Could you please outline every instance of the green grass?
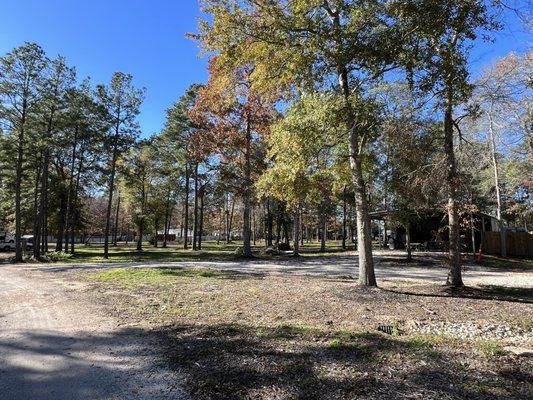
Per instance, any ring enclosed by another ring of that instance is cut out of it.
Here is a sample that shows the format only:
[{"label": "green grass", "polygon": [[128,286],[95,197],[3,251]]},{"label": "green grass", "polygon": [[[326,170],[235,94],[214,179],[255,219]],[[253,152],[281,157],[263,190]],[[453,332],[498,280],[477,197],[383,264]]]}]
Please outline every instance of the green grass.
[{"label": "green grass", "polygon": [[201,251],[186,250],[173,244],[165,248],[160,247],[156,248],[147,244],[140,253],[135,249],[135,245],[122,245],[115,247],[111,246],[109,249],[109,260],[103,259],[103,247],[98,245],[81,245],[76,247],[76,255],[69,261],[77,263],[127,262],[134,261],[169,261],[206,260],[221,260],[234,258],[235,245],[216,244],[216,242],[210,242],[203,245]]},{"label": "green grass", "polygon": [[167,284],[172,284],[185,278],[207,279],[224,277],[228,275],[220,271],[204,269],[187,269],[153,268],[148,269],[138,268],[112,268],[114,269],[103,270],[96,273],[90,274],[90,278],[98,282],[116,283],[126,287],[132,287],[144,285]]},{"label": "green grass", "polygon": [[[242,243],[238,241],[229,244],[213,241],[202,242],[202,251],[185,250],[179,243],[169,243],[167,247],[154,247],[148,243],[144,243],[142,252],[138,252],[134,243],[126,245],[110,246],[108,259],[103,259],[103,245],[99,244],[89,245],[76,245],[76,254],[68,259],[64,258],[49,261],[65,262],[81,264],[90,263],[146,262],[155,261],[165,262],[180,261],[228,261],[241,258],[235,252],[237,248],[242,247]],[[344,252],[340,241],[329,241],[327,245],[327,253],[319,253],[320,244],[315,242],[305,243],[301,250],[301,255],[307,257],[319,257],[340,255]],[[257,245],[252,247],[255,256],[259,258],[286,258],[288,255],[266,255],[260,254],[264,247],[264,242],[257,242]],[[352,247],[345,251],[353,250],[353,245]]]},{"label": "green grass", "polygon": [[496,342],[490,341],[485,341],[481,342],[478,342],[476,345],[478,349],[481,353],[487,357],[497,357],[505,354],[506,352],[501,344]]}]

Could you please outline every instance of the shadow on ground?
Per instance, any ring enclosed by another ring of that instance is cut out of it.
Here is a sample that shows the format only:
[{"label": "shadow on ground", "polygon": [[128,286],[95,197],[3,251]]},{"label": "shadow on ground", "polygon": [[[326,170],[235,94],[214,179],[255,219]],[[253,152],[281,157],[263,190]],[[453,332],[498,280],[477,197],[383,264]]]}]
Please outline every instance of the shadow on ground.
[{"label": "shadow on ground", "polygon": [[185,398],[174,375],[166,373],[161,367],[163,361],[155,356],[138,338],[147,336],[146,332],[140,329],[124,329],[105,335],[95,335],[78,333],[67,336],[50,331],[40,330],[22,332],[18,331],[3,334],[0,340],[0,398],[14,400],[113,399],[180,399]]},{"label": "shadow on ground", "polygon": [[444,286],[440,286],[418,287],[418,291],[412,289],[417,288],[403,289],[395,289],[383,288],[384,291],[403,295],[413,296],[451,298],[457,298],[481,300],[496,301],[501,301],[518,303],[533,304],[533,289],[529,288],[515,287],[509,287],[493,285],[484,285],[480,287],[471,287],[465,286],[461,288],[455,288]]},{"label": "shadow on ground", "polygon": [[187,375],[187,388],[195,399],[403,399],[527,399],[531,388],[531,365],[523,364],[511,356],[501,355],[492,359],[477,354],[470,349],[454,349],[442,344],[437,345],[419,338],[405,339],[374,333],[323,332],[306,327],[288,326],[277,328],[224,325],[206,326],[187,325],[159,331],[160,339],[172,364]]}]

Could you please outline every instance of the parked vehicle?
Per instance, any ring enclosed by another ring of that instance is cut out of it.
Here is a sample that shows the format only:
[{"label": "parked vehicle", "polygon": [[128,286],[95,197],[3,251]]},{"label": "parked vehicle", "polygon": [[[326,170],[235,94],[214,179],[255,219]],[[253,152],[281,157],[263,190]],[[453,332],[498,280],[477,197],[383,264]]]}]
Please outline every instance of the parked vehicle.
[{"label": "parked vehicle", "polygon": [[14,251],[15,249],[15,243],[10,241],[11,242],[0,242],[0,250],[5,251]]},{"label": "parked vehicle", "polygon": [[23,242],[26,241],[26,248],[27,250],[31,250],[33,248],[34,242],[34,236],[32,235],[23,235],[22,238]]},{"label": "parked vehicle", "polygon": [[0,243],[5,243],[3,242],[10,243],[14,243],[15,241],[15,239],[13,235],[5,231],[0,231]]}]

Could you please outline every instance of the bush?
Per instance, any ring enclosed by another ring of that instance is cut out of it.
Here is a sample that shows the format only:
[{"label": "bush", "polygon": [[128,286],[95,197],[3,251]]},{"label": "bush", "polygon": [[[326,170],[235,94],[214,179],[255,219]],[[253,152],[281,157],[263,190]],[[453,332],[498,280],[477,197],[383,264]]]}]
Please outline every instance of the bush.
[{"label": "bush", "polygon": [[68,253],[63,252],[59,251],[61,252],[56,252],[46,253],[43,257],[45,261],[54,262],[66,260],[70,259],[73,255]]}]

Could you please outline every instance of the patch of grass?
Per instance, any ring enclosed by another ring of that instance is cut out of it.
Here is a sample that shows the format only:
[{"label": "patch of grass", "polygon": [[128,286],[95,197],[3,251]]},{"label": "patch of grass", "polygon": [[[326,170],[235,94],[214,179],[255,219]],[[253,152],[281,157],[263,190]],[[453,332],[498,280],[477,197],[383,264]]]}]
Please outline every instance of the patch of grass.
[{"label": "patch of grass", "polygon": [[343,344],[341,339],[333,339],[333,340],[329,342],[328,347],[331,349],[337,349],[341,347],[342,345]]},{"label": "patch of grass", "polygon": [[[148,262],[159,261],[163,262],[200,260],[205,261],[219,261],[240,259],[242,255],[242,242],[237,241],[228,244],[214,241],[204,241],[202,245],[202,251],[184,250],[181,244],[174,242],[168,243],[166,249],[160,246],[156,248],[144,242],[142,251],[137,251],[134,243],[127,244],[121,243],[117,246],[110,246],[108,259],[103,259],[103,244],[93,244],[89,245],[81,244],[76,245],[76,254],[67,262],[72,263],[104,263],[127,262]],[[353,247],[346,250],[342,249],[341,241],[328,241],[326,253],[319,253],[320,243],[310,242],[301,247],[301,256],[320,258],[326,256],[337,256],[353,249]],[[259,258],[282,258],[290,257],[290,255],[265,255],[260,252],[265,248],[259,241],[256,246],[251,246],[255,256]],[[64,260],[56,260],[60,262]]]},{"label": "patch of grass", "polygon": [[60,252],[54,252],[46,253],[43,257],[45,261],[52,262],[56,262],[61,261],[70,260],[72,256],[72,254],[67,253],[59,251]]},{"label": "patch of grass", "polygon": [[491,341],[484,341],[482,342],[478,342],[476,345],[478,349],[484,356],[489,357],[498,357],[503,355],[507,353],[506,352],[501,344]]},{"label": "patch of grass", "polygon": [[202,279],[221,278],[228,275],[220,271],[205,269],[147,268],[114,268],[90,274],[90,279],[100,282],[116,283],[127,287],[152,284],[163,284],[174,283],[178,280],[185,278],[193,278]]},{"label": "patch of grass", "polygon": [[431,357],[436,357],[440,354],[434,347],[433,343],[426,337],[422,337],[417,336],[406,339],[410,350],[414,353],[419,353],[421,352]]}]

